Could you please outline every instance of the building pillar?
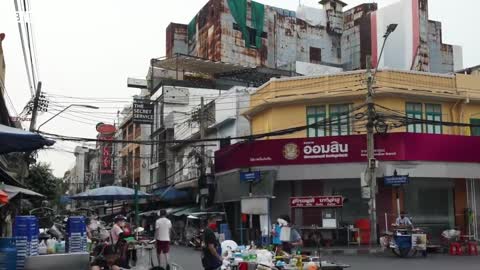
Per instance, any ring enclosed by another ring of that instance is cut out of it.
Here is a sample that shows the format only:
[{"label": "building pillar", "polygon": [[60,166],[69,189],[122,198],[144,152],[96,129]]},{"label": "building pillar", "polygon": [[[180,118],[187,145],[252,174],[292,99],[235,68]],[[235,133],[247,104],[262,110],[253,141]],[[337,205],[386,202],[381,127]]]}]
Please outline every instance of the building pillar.
[{"label": "building pillar", "polygon": [[467,234],[465,211],[467,207],[467,200],[466,179],[455,179],[454,186],[454,209],[455,221],[455,225],[463,234]]}]

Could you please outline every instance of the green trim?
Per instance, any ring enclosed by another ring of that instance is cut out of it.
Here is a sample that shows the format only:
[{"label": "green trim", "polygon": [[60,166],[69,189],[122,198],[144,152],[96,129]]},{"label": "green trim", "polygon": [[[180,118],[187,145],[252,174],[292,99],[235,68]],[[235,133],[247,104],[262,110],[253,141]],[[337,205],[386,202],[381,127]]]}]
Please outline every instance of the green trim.
[{"label": "green trim", "polygon": [[264,27],[265,11],[265,7],[263,4],[256,2],[252,1],[251,15],[252,17],[252,26],[256,31],[256,48],[261,48],[262,46],[262,36]]},{"label": "green trim", "polygon": [[197,29],[197,16],[195,16],[190,22],[188,25],[188,41],[190,42],[196,34]]},{"label": "green trim", "polygon": [[[421,120],[423,117],[423,108],[422,110],[423,104],[421,103],[407,102],[405,106],[405,109],[407,117]],[[422,124],[410,124],[408,125],[407,126],[407,132],[414,133],[423,133],[424,128]]]},{"label": "green trim", "polygon": [[[426,120],[442,122],[442,105],[440,104],[425,104],[425,110]],[[443,134],[443,128],[442,124],[427,124],[426,127],[426,132],[432,134]]]},{"label": "green trim", "polygon": [[247,0],[227,0],[228,5],[230,10],[230,12],[241,31],[244,39],[246,47],[248,47],[249,41],[249,34],[247,26]]},{"label": "green trim", "polygon": [[[471,136],[480,136],[480,127],[471,127],[470,130],[471,132]],[[480,125],[480,119],[472,118],[470,120],[470,124],[473,125]]]}]

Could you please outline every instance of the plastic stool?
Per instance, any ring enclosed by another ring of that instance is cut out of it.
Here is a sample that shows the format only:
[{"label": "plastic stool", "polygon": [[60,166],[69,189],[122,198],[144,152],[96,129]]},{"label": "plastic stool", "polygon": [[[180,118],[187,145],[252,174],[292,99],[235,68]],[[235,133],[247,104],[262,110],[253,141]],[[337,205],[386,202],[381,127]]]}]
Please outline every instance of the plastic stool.
[{"label": "plastic stool", "polygon": [[467,251],[468,255],[473,255],[478,256],[478,246],[477,242],[475,242],[471,241],[467,243]]},{"label": "plastic stool", "polygon": [[450,255],[462,255],[462,248],[460,243],[456,242],[452,242],[451,244],[450,242]]}]

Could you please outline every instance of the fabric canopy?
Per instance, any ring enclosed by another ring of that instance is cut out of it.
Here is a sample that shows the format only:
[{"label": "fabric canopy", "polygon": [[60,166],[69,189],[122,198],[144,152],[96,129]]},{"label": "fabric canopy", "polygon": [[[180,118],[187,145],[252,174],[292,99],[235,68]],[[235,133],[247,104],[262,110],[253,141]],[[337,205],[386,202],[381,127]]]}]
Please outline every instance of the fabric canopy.
[{"label": "fabric canopy", "polygon": [[[133,200],[135,197],[135,190],[133,189],[117,186],[106,186],[108,187],[103,187],[86,191],[82,193],[77,194],[70,197],[71,199],[75,200],[96,201],[94,200],[101,201],[126,200]],[[151,195],[142,191],[138,191],[138,198],[143,198],[150,197]]]},{"label": "fabric canopy", "polygon": [[43,195],[38,193],[27,189],[9,185],[4,185],[3,190],[8,196],[8,198],[9,200],[18,195],[19,194],[36,197],[46,197]]},{"label": "fabric canopy", "polygon": [[52,146],[55,142],[51,140],[48,140],[38,134],[7,126],[3,125],[0,125],[0,154],[5,154],[15,152],[26,152],[36,150],[44,147],[44,146]]},{"label": "fabric canopy", "polygon": [[8,202],[9,197],[8,194],[7,194],[1,190],[0,191],[0,205],[3,204],[7,204]]},{"label": "fabric canopy", "polygon": [[191,193],[187,191],[179,190],[175,188],[171,187],[166,187],[158,190],[154,192],[154,194],[159,200],[164,201],[171,201],[178,200],[187,199],[191,197]]}]

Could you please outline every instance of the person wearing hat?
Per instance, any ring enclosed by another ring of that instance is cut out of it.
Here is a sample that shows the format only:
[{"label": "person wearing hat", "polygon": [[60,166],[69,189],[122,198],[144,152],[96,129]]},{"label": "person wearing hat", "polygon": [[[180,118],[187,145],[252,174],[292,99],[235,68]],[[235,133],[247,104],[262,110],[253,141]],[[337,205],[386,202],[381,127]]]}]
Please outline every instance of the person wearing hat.
[{"label": "person wearing hat", "polygon": [[112,245],[114,245],[115,246],[120,238],[120,236],[123,232],[123,228],[124,228],[126,223],[126,219],[124,216],[120,215],[119,215],[114,218],[114,220],[115,224],[113,226],[110,232],[110,236],[112,241]]}]

